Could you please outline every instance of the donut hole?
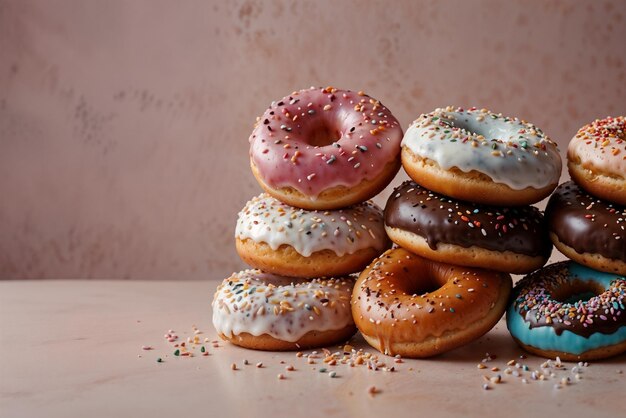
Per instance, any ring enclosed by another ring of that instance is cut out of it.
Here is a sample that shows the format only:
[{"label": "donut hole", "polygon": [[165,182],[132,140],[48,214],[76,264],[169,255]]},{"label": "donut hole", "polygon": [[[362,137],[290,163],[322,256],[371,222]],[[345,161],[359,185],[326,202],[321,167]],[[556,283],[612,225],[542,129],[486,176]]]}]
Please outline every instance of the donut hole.
[{"label": "donut hole", "polygon": [[313,127],[309,133],[305,136],[305,140],[309,145],[313,146],[322,147],[330,145],[335,142],[339,141],[342,137],[342,133],[329,124],[323,121],[321,121]]},{"label": "donut hole", "polygon": [[467,132],[472,135],[482,135],[487,140],[492,140],[510,136],[507,132],[507,127],[502,125],[499,121],[492,121],[489,125],[484,125],[472,118],[466,118],[462,119],[459,118],[447,121],[450,126],[458,128]]},{"label": "donut hole", "polygon": [[567,283],[564,283],[556,289],[552,290],[551,295],[554,300],[561,303],[569,304],[573,304],[579,301],[585,302],[605,292],[605,289],[600,284],[586,281],[575,280]]},{"label": "donut hole", "polygon": [[472,134],[480,134],[480,132],[476,132],[476,126],[475,126],[471,123],[469,119],[452,119],[454,120],[449,120],[447,121],[449,125],[466,131]]},{"label": "donut hole", "polygon": [[419,281],[415,281],[414,286],[412,286],[409,293],[416,295],[423,295],[434,292],[440,289],[442,287],[438,283],[426,278],[420,278]]},{"label": "donut hole", "polygon": [[446,283],[446,281],[440,277],[438,278],[435,272],[427,271],[417,271],[413,270],[408,272],[411,276],[413,280],[407,281],[407,293],[414,295],[424,295],[435,292],[442,288]]}]

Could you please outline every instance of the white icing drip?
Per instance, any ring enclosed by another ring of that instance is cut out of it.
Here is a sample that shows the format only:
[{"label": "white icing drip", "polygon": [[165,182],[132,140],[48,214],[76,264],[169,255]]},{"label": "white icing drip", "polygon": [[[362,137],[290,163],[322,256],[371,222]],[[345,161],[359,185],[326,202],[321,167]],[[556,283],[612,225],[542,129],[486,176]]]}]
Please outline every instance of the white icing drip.
[{"label": "white icing drip", "polygon": [[213,300],[213,323],[217,331],[229,338],[242,333],[248,333],[254,336],[266,334],[283,341],[295,342],[311,331],[320,331],[339,330],[353,323],[350,304],[350,299],[354,281],[346,278],[338,279],[315,279],[311,280],[278,276],[255,270],[245,270],[234,274],[219,285]]},{"label": "white icing drip", "polygon": [[302,256],[309,257],[312,253],[323,250],[332,250],[340,257],[346,254],[352,254],[360,250],[372,247],[381,252],[385,249],[385,236],[382,209],[370,202],[365,202],[346,209],[327,211],[309,211],[289,206],[266,194],[262,194],[249,201],[239,214],[235,234],[241,240],[247,239],[268,244],[274,251],[282,245],[290,245]]},{"label": "white icing drip", "polygon": [[561,171],[561,160],[556,145],[543,132],[533,125],[514,118],[508,118],[484,110],[466,110],[449,108],[443,109],[436,109],[433,113],[421,115],[407,130],[402,142],[413,154],[432,160],[445,170],[455,167],[464,172],[477,171],[487,175],[495,182],[504,184],[515,190],[520,190],[530,187],[539,189],[558,182]]}]

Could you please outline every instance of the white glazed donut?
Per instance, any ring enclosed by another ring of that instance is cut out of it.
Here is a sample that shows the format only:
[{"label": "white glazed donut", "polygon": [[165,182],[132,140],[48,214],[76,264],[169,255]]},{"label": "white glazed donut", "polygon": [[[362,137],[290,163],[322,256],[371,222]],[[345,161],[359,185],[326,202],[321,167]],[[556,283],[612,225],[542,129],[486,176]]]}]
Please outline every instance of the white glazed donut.
[{"label": "white glazed donut", "polygon": [[264,350],[290,350],[327,345],[347,341],[356,331],[351,312],[350,299],[354,280],[349,278],[308,280],[277,276],[256,270],[246,270],[234,274],[219,285],[213,299],[213,323],[220,337],[242,347]]},{"label": "white glazed donut", "polygon": [[385,233],[382,210],[370,201],[344,209],[328,211],[310,211],[292,207],[266,194],[262,194],[249,201],[239,214],[235,233],[237,250],[241,258],[248,264],[264,271],[286,276],[303,277],[339,276],[360,271],[389,246],[389,241]]},{"label": "white glazed donut", "polygon": [[549,195],[558,184],[561,171],[561,160],[556,145],[538,128],[532,124],[484,110],[447,107],[422,115],[410,125],[402,141],[402,163],[409,176],[419,184],[429,189],[458,199],[493,205],[521,205],[534,203]]}]

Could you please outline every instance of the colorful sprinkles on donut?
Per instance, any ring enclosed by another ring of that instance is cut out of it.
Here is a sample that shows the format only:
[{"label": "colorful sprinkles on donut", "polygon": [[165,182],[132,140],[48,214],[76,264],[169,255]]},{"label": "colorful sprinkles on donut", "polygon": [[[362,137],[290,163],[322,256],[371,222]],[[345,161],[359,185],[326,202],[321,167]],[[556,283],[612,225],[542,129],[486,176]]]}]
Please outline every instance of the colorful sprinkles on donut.
[{"label": "colorful sprinkles on donut", "polygon": [[266,334],[285,341],[296,341],[311,330],[322,331],[340,329],[353,323],[350,311],[350,296],[354,281],[348,278],[318,278],[309,280],[284,277],[262,272],[258,270],[245,270],[234,274],[219,285],[215,294],[213,304],[213,323],[218,332],[229,337],[245,332],[257,336]]},{"label": "colorful sprinkles on donut", "polygon": [[403,248],[399,247],[387,251],[372,263],[357,279],[352,296],[352,310],[355,323],[368,343],[383,353],[391,355],[400,354],[404,357],[417,358],[433,356],[460,346],[486,333],[501,317],[505,309],[512,285],[510,275],[487,270],[467,268],[429,260],[411,253]]},{"label": "colorful sprinkles on donut", "polygon": [[385,221],[388,226],[404,229],[423,237],[432,250],[436,250],[439,243],[453,244],[465,247],[478,246],[495,251],[510,251],[531,256],[549,255],[552,247],[549,241],[543,217],[538,209],[532,206],[508,207],[487,206],[458,200],[433,192],[412,181],[406,181],[396,189],[389,199],[385,208]]},{"label": "colorful sprinkles on donut", "polygon": [[[552,326],[558,336],[566,330],[582,336],[588,336],[594,332],[610,334],[626,324],[626,318],[624,314],[626,302],[626,278],[614,275],[612,280],[608,283],[606,290],[585,300],[568,300],[564,301],[556,300],[553,295],[561,288],[569,286],[577,271],[583,272],[593,270],[574,267],[573,263],[566,261],[548,266],[534,274],[528,276],[518,283],[515,290],[514,308],[524,319],[530,328],[545,326]],[[589,278],[582,276],[578,280],[589,280]],[[610,275],[596,272],[595,275]]]},{"label": "colorful sprinkles on donut", "polygon": [[[429,132],[420,139],[431,139],[453,143],[458,142],[474,148],[481,147],[488,147],[492,156],[505,158],[513,155],[515,150],[521,151],[514,157],[521,161],[528,154],[539,155],[540,151],[545,153],[548,146],[557,146],[539,128],[530,123],[491,112],[486,109],[478,109],[473,107],[466,110],[449,106],[443,109],[438,109],[428,114],[421,115],[412,125],[417,129],[424,129]],[[517,133],[511,132],[500,137],[486,137],[482,134],[477,133],[467,129],[464,124],[458,124],[462,120],[469,121],[473,119],[479,123],[486,121],[497,121],[511,126]]]},{"label": "colorful sprinkles on donut", "polygon": [[285,244],[293,247],[297,252],[306,257],[317,251],[328,249],[333,250],[337,255],[352,254],[361,249],[373,247],[382,251],[386,243],[381,209],[371,202],[365,202],[345,209],[328,211],[310,211],[292,207],[266,194],[262,194],[249,201],[239,214],[236,230],[236,236],[241,239],[251,239],[256,242],[265,242],[274,250]]},{"label": "colorful sprinkles on donut", "polygon": [[[390,257],[383,255],[371,266],[368,277],[360,283],[360,289],[367,298],[371,298],[376,302],[371,302],[386,311],[382,315],[382,319],[388,319],[394,322],[410,322],[415,325],[419,324],[414,315],[409,317],[406,312],[413,308],[421,310],[431,314],[439,310],[454,315],[461,306],[467,308],[475,302],[475,292],[477,288],[488,288],[487,282],[481,282],[481,278],[474,272],[460,270],[458,276],[451,280],[451,284],[455,286],[457,291],[452,299],[447,295],[424,293],[415,293],[411,294],[393,289],[386,291],[381,291],[379,282],[394,274],[384,269],[390,263],[385,259]],[[410,303],[399,302],[398,295],[410,297]],[[381,320],[370,317],[368,320],[379,325]],[[400,265],[403,260],[397,260]]]},{"label": "colorful sprinkles on donut", "polygon": [[516,286],[506,316],[507,326],[512,336],[522,347],[531,352],[546,357],[559,356],[566,360],[592,360],[610,357],[626,351],[626,278],[615,274],[600,272],[569,261],[549,265],[523,278]]},{"label": "colorful sprinkles on donut", "polygon": [[503,183],[515,190],[531,187],[539,189],[558,182],[561,166],[557,146],[541,129],[530,123],[474,107],[467,109],[450,107],[437,109],[427,114],[423,114],[413,122],[407,131],[402,142],[403,147],[407,147],[414,155],[432,160],[445,170],[455,167],[466,173],[473,171],[484,173],[497,183]]},{"label": "colorful sprinkles on donut", "polygon": [[619,155],[621,160],[626,161],[626,118],[622,116],[616,117],[608,117],[604,119],[597,119],[593,122],[579,129],[574,139],[583,143],[587,146],[595,149],[597,152],[615,157]]},{"label": "colorful sprinkles on donut", "polygon": [[291,187],[308,196],[317,196],[324,190],[337,186],[354,187],[364,179],[371,180],[380,174],[388,163],[393,162],[399,154],[402,131],[398,121],[384,105],[360,91],[340,90],[333,87],[313,88],[294,92],[290,95],[271,104],[264,114],[258,118],[249,140],[251,144],[250,151],[252,162],[266,183],[272,187]]},{"label": "colorful sprinkles on donut", "polygon": [[580,186],[597,197],[622,205],[626,205],[626,117],[620,116],[597,120],[581,128],[570,142],[567,151],[568,167],[572,180],[576,181]]}]

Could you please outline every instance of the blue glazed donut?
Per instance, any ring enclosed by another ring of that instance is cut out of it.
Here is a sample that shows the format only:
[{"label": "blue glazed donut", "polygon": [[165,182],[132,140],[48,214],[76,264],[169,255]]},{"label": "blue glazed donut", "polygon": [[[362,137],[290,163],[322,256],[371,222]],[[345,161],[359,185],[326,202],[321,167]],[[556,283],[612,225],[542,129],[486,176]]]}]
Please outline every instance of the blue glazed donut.
[{"label": "blue glazed donut", "polygon": [[564,360],[593,360],[610,357],[626,351],[626,278],[613,274],[596,271],[569,261],[550,265],[534,272],[523,279],[515,286],[507,313],[507,326],[515,341],[529,352],[546,357],[554,358],[558,356]]}]

